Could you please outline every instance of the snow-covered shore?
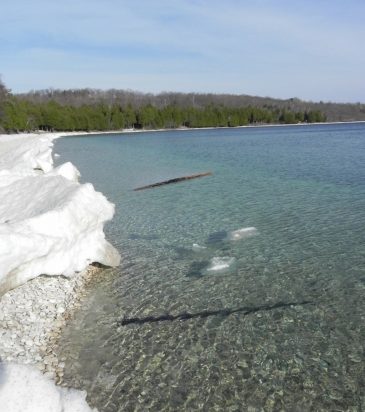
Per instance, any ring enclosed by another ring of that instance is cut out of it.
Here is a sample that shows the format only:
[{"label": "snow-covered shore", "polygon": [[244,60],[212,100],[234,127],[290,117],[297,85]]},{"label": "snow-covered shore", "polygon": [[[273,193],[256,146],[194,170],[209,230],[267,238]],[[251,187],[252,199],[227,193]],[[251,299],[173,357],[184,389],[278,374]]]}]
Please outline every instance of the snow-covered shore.
[{"label": "snow-covered shore", "polygon": [[112,218],[115,207],[100,193],[96,192],[91,184],[78,184],[79,171],[70,163],[66,163],[54,169],[51,152],[52,139],[58,135],[25,136],[2,142],[0,137],[0,196],[2,200],[0,206],[0,295],[9,290],[41,274],[70,276],[84,269],[92,262],[98,262],[110,266],[119,265],[119,254],[105,239],[103,228],[104,223]]},{"label": "snow-covered shore", "polygon": [[[0,403],[7,402],[9,410],[41,410],[42,405],[34,404],[39,398],[30,396],[38,391],[45,391],[55,398],[53,410],[75,410],[76,405],[82,410],[89,410],[84,399],[85,393],[71,392],[57,389],[51,390],[54,384],[46,379],[57,376],[58,380],[62,380],[62,360],[58,360],[53,353],[52,345],[67,316],[77,303],[86,281],[97,269],[90,267],[90,263],[98,262],[108,266],[117,266],[120,260],[119,254],[106,240],[103,231],[104,223],[112,218],[115,207],[100,193],[96,192],[91,184],[78,184],[79,171],[69,162],[53,169],[52,150],[52,140],[67,133],[43,133],[41,134],[0,135],[0,349]],[[19,377],[18,385],[28,386],[29,396],[23,396],[24,402],[20,402],[15,385],[17,373]],[[29,366],[20,368],[15,364],[33,364],[46,374],[39,378],[39,386],[30,383],[38,374]]]}]

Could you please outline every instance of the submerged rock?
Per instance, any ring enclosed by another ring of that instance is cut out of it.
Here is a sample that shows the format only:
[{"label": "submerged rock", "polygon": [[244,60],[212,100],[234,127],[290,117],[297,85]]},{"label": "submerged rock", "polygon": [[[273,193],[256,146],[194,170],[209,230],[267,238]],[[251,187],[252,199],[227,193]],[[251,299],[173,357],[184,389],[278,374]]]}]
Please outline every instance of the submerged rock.
[{"label": "submerged rock", "polygon": [[241,240],[242,239],[253,236],[258,234],[258,232],[256,228],[254,227],[245,227],[247,228],[243,228],[233,231],[232,231],[228,234],[227,239],[231,241]]}]

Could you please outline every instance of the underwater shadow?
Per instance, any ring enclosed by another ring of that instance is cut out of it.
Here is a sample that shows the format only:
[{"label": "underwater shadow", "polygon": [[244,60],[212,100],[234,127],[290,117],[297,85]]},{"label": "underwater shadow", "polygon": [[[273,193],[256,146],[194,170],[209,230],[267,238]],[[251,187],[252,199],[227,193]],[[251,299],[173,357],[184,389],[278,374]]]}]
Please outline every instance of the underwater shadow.
[{"label": "underwater shadow", "polygon": [[214,232],[210,234],[209,235],[206,242],[209,245],[213,245],[221,243],[227,240],[228,232],[224,230],[220,231]]},{"label": "underwater shadow", "polygon": [[253,307],[225,308],[214,310],[207,310],[194,313],[184,312],[176,315],[168,314],[157,316],[150,316],[139,318],[140,317],[128,318],[124,317],[123,319],[117,322],[118,326],[124,326],[132,324],[139,324],[139,325],[164,321],[172,321],[181,320],[181,321],[198,318],[204,319],[213,316],[222,316],[226,317],[236,313],[246,316],[261,311],[269,311],[282,308],[287,308],[312,304],[312,301],[303,301],[299,302],[278,302],[272,305],[264,305]]},{"label": "underwater shadow", "polygon": [[207,260],[203,260],[205,261],[196,261],[191,263],[188,271],[185,276],[189,278],[200,278],[204,276],[202,272],[209,264],[209,261]]}]

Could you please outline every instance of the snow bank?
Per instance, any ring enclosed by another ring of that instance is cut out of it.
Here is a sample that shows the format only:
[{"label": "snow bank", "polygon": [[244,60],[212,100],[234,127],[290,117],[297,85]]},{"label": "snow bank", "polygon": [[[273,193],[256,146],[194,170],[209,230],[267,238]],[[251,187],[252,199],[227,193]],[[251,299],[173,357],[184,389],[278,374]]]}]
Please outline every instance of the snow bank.
[{"label": "snow bank", "polygon": [[[52,140],[61,134],[28,135],[30,134],[12,136],[0,135],[0,296],[10,289],[14,288],[41,274],[73,276],[72,281],[78,279],[74,275],[87,267],[91,262],[98,262],[110,266],[118,265],[120,260],[118,252],[106,241],[103,231],[104,223],[112,218],[115,207],[100,193],[96,192],[91,184],[78,184],[79,171],[69,162],[53,169],[52,148]],[[86,393],[72,389],[60,388],[33,366],[10,363],[0,363],[0,410],[18,412],[87,412],[91,411],[85,400]],[[41,291],[38,283],[23,285],[26,291],[22,291],[23,298],[10,297],[8,302],[5,298],[22,287],[10,292],[0,299],[5,306],[0,314],[3,325],[2,336],[3,353],[8,353],[9,347],[17,355],[15,345],[17,338],[24,342],[28,349],[35,349],[29,353],[37,353],[38,345],[45,340],[48,332],[47,324],[36,322],[41,313],[51,320],[58,319],[52,312],[53,308],[59,316],[66,309],[62,306],[53,305],[50,314],[44,312],[44,306],[48,309],[51,305],[38,302],[45,292],[47,298],[54,295],[48,292],[53,291],[63,303],[70,300],[74,289],[72,282],[68,285],[69,289],[58,293],[58,288],[49,281]],[[5,321],[14,308],[19,310],[23,317],[17,324],[27,324],[23,335],[14,334],[13,320]],[[38,316],[33,314],[32,298],[40,304]],[[27,314],[32,316],[27,322]],[[20,348],[20,353],[27,352]]]},{"label": "snow bank", "polygon": [[79,171],[70,163],[66,163],[53,170],[52,149],[52,140],[60,134],[0,136],[0,295],[13,288],[41,274],[71,276],[87,267],[91,262],[98,262],[108,266],[119,265],[120,257],[117,251],[106,241],[103,231],[104,223],[112,218],[115,207],[100,193],[96,192],[91,184],[78,184]]},{"label": "snow bank", "polygon": [[96,411],[96,409],[91,409],[85,401],[86,392],[63,388],[57,386],[48,378],[43,375],[35,368],[27,365],[0,363],[0,408],[2,411],[17,412],[87,412]]}]

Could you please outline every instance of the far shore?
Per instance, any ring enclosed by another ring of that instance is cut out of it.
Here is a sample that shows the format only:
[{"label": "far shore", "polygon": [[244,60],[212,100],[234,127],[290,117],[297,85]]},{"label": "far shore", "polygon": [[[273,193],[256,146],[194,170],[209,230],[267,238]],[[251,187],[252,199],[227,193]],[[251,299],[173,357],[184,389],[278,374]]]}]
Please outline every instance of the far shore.
[{"label": "far shore", "polygon": [[359,121],[345,121],[327,122],[305,123],[281,124],[254,124],[230,127],[231,126],[220,126],[202,127],[190,128],[186,127],[151,129],[134,129],[134,128],[114,130],[98,131],[95,130],[91,131],[50,131],[42,130],[14,133],[1,133],[0,138],[5,140],[7,136],[11,137],[33,135],[40,135],[45,134],[54,136],[54,139],[69,136],[73,136],[110,134],[145,133],[175,131],[189,131],[229,129],[259,128],[282,127],[303,127],[308,126],[329,125],[352,124],[365,124],[365,120],[361,120]]}]

